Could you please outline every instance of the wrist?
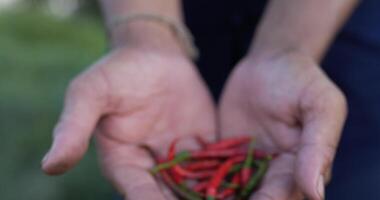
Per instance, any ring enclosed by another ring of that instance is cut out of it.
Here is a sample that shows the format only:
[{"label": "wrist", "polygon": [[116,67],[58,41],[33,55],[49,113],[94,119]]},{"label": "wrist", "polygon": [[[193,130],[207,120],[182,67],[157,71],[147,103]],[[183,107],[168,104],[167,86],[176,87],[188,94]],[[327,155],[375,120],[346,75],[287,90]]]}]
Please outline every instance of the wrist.
[{"label": "wrist", "polygon": [[299,46],[284,45],[284,46],[271,47],[267,47],[253,46],[249,51],[245,57],[249,60],[253,59],[257,62],[265,62],[270,60],[274,60],[290,58],[302,58],[300,57],[311,59],[317,63],[313,56]]},{"label": "wrist", "polygon": [[142,49],[149,50],[155,50],[163,52],[168,52],[175,53],[180,55],[184,54],[179,41],[177,37],[170,27],[160,23],[154,21],[144,20],[136,20],[126,23],[122,23],[115,27],[110,31],[110,43],[112,48],[129,47]]}]

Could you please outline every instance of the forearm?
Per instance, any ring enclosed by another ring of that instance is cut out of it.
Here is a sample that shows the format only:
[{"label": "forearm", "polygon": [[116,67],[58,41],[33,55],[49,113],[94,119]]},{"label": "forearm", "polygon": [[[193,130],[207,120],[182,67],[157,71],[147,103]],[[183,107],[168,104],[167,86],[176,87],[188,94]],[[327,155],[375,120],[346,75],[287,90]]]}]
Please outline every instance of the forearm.
[{"label": "forearm", "polygon": [[352,12],[357,4],[358,0],[272,0],[269,4],[254,38],[250,53],[257,56],[262,56],[279,53],[285,51],[298,51],[311,56],[318,61],[322,58],[326,50],[336,33]]},{"label": "forearm", "polygon": [[126,23],[121,22],[117,24],[113,23],[117,18],[133,14],[144,14],[162,16],[182,23],[182,17],[180,0],[103,0],[99,0],[101,4],[109,35],[111,44],[113,47],[127,44],[132,45],[145,45],[154,48],[164,48],[173,50],[179,48],[177,44],[178,42],[170,28],[154,21],[144,20],[136,20]]}]

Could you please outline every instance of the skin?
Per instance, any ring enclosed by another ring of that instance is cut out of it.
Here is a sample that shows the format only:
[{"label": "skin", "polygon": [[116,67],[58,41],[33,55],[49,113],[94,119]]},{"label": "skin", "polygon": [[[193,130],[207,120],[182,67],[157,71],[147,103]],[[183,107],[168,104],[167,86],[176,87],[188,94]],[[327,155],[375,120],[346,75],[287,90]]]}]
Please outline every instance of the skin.
[{"label": "skin", "polygon": [[324,173],[331,165],[346,115],[346,109],[344,96],[339,90],[323,73],[313,61],[295,53],[284,53],[268,60],[259,62],[248,58],[240,63],[232,74],[223,96],[220,111],[223,137],[231,137],[241,134],[247,134],[252,133],[257,139],[257,147],[280,155],[273,161],[260,190],[252,199],[257,200],[267,199],[284,200],[302,199],[301,191],[312,199],[323,199]]},{"label": "skin", "polygon": [[[68,89],[63,112],[54,132],[54,138],[52,146],[43,161],[42,168],[47,174],[54,175],[61,174],[73,167],[85,154],[90,138],[95,135],[101,165],[105,175],[121,194],[128,194],[128,199],[173,199],[173,196],[162,191],[160,186],[149,172],[154,165],[153,158],[140,145],[147,145],[162,156],[166,154],[169,142],[176,138],[185,138],[179,143],[180,148],[196,148],[193,141],[185,137],[197,134],[213,139],[215,131],[215,109],[208,92],[193,65],[175,44],[174,36],[160,26],[153,24],[146,32],[151,31],[152,34],[164,34],[161,39],[167,38],[167,41],[161,41],[168,45],[168,48],[159,50],[149,44],[144,44],[141,48],[134,46],[130,47],[116,48],[73,80]],[[145,23],[141,29],[147,28]]]},{"label": "skin", "polygon": [[[167,16],[181,22],[180,3],[176,0],[157,0],[153,3],[147,0],[103,0],[102,3],[108,28],[112,50],[97,62],[73,80],[67,91],[63,113],[54,131],[52,147],[42,161],[42,168],[48,174],[53,175],[62,174],[76,165],[86,152],[90,138],[95,136],[102,168],[106,176],[121,194],[128,194],[128,199],[174,199],[167,189],[156,182],[147,171],[153,164],[153,159],[140,145],[148,145],[162,155],[167,151],[168,142],[178,137],[185,137],[200,133],[211,140],[219,127],[223,138],[245,133],[253,133],[257,138],[259,147],[269,151],[279,153],[279,157],[272,162],[262,186],[252,199],[257,200],[267,199],[284,200],[302,199],[304,195],[312,199],[323,199],[323,187],[334,155],[346,114],[346,104],[344,96],[319,68],[318,62],[341,23],[345,20],[354,6],[355,1],[303,0],[272,0],[261,23],[250,52],[235,68],[225,88],[217,117],[214,106],[204,84],[194,66],[184,54],[175,35],[165,26],[154,22],[136,21],[114,27],[111,22],[113,17],[131,13],[150,13]],[[183,148],[196,148],[191,139],[185,139],[179,146]],[[216,127],[216,117],[220,126]]]},{"label": "skin", "polygon": [[332,163],[347,113],[346,102],[344,95],[322,71],[318,63],[337,31],[350,14],[357,2],[353,1],[301,0],[271,0],[260,24],[249,53],[235,68],[225,88],[219,111],[223,137],[230,137],[240,134],[252,134],[257,137],[258,146],[266,150],[279,154],[278,158],[273,161],[260,189],[251,199],[255,200],[302,200],[305,196],[309,199],[318,200],[324,199],[324,185],[328,181]]}]

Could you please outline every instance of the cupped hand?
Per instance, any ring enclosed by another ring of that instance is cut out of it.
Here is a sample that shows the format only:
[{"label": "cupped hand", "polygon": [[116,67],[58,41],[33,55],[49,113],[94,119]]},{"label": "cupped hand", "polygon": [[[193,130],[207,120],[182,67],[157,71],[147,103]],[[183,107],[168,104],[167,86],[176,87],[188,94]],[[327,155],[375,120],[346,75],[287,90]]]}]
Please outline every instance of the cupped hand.
[{"label": "cupped hand", "polygon": [[241,134],[247,134],[254,135],[257,139],[257,147],[278,154],[277,158],[273,160],[259,190],[252,196],[252,200],[302,200],[304,195],[310,199],[319,200],[324,199],[324,186],[327,181],[346,115],[346,102],[343,94],[325,75],[314,60],[307,56],[294,52],[288,52],[275,55],[265,59],[257,59],[253,57],[248,57],[239,64],[231,76],[225,89],[220,107],[220,117],[223,137],[231,137]]},{"label": "cupped hand", "polygon": [[[215,130],[214,106],[206,89],[195,68],[182,54],[169,52],[132,48],[120,48],[113,51],[73,80],[68,89],[65,101],[64,110],[54,131],[54,139],[50,150],[44,158],[42,166],[45,172],[53,175],[63,173],[71,168],[82,158],[86,151],[93,132],[95,133],[102,168],[106,176],[123,195],[127,194],[129,199],[133,200],[148,199],[173,199],[173,196],[165,194],[164,190],[147,171],[155,164],[153,158],[140,145],[146,145],[163,155],[166,151],[169,143],[175,138],[201,134],[206,137],[213,138]],[[183,145],[194,145],[190,142],[183,141]]]}]

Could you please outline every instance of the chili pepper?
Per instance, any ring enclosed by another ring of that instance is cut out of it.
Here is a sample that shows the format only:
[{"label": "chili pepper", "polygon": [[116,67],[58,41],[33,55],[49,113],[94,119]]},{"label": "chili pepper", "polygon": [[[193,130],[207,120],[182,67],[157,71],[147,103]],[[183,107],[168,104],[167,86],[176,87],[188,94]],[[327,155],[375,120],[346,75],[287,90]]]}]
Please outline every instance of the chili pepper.
[{"label": "chili pepper", "polygon": [[202,200],[202,197],[196,193],[187,191],[187,189],[178,185],[175,184],[171,178],[168,172],[164,170],[163,170],[159,172],[165,182],[170,188],[173,191],[178,195],[182,197],[183,199],[188,200]]},{"label": "chili pepper", "polygon": [[[168,156],[167,160],[169,161],[174,159],[175,157],[176,147],[177,141],[178,143],[178,138],[175,138],[170,145],[170,146],[168,150]],[[176,184],[181,184],[183,181],[183,177],[179,174],[172,168],[170,170],[170,174],[172,175],[173,179]]]},{"label": "chili pepper", "polygon": [[[234,179],[235,175],[232,182],[223,182],[221,183],[222,187],[229,189],[237,189],[239,187],[239,183],[240,181],[239,179],[236,183],[236,181],[234,181]],[[194,184],[193,190],[197,192],[200,192],[206,189],[209,184],[209,181],[204,181],[199,183],[195,185]],[[237,177],[240,178],[238,175],[237,173]]]},{"label": "chili pepper", "polygon": [[271,156],[272,155],[270,155],[265,152],[261,150],[255,149],[254,152],[254,158],[259,159],[266,159]]},{"label": "chili pepper", "polygon": [[[162,163],[152,168],[151,171],[152,173],[156,173],[161,170],[165,169],[170,168],[179,163],[187,160],[191,158],[195,159],[210,158],[226,158],[230,157],[237,156],[245,155],[247,153],[242,149],[228,149],[226,150],[217,150],[197,151],[193,151],[191,152],[187,151],[183,151],[177,154],[174,159],[164,163]],[[255,150],[253,154],[254,154],[254,157],[258,159],[262,159],[267,158],[268,154],[258,150]]]},{"label": "chili pepper", "polygon": [[224,199],[230,196],[235,193],[235,190],[233,189],[225,189],[221,191],[222,192],[217,195],[217,199]]},{"label": "chili pepper", "polygon": [[194,185],[192,189],[197,192],[201,192],[205,190],[209,184],[209,181],[205,181],[201,182],[197,183],[199,184]]},{"label": "chili pepper", "polygon": [[[213,158],[225,158],[242,155],[246,155],[247,153],[247,151],[241,148],[235,148],[231,149],[224,149],[220,150],[212,149],[206,150],[194,151],[190,152],[192,158],[194,159]],[[268,158],[269,155],[266,153],[260,150],[255,150],[253,153],[253,157],[257,159],[264,159]]]},{"label": "chili pepper", "polygon": [[229,174],[232,174],[237,172],[241,170],[242,168],[242,164],[236,164],[229,170]]},{"label": "chili pepper", "polygon": [[178,185],[183,183],[184,180],[182,176],[180,176],[172,167],[170,170],[169,168],[171,176],[173,177],[173,181],[177,184],[178,184]]},{"label": "chili pepper", "polygon": [[238,148],[234,148],[236,149],[230,149],[218,150],[214,149],[197,151],[192,151],[191,153],[191,157],[195,159],[210,158],[226,158],[240,155],[244,155],[246,153],[244,149]]},{"label": "chili pepper", "polygon": [[243,159],[244,161],[244,156],[238,156],[229,159],[222,164],[215,173],[211,180],[210,179],[210,183],[207,189],[207,200],[215,200],[218,188],[222,182],[224,178],[228,173],[229,171],[233,166],[236,162],[242,162]]},{"label": "chili pepper", "polygon": [[200,179],[210,177],[216,172],[213,170],[205,170],[196,172],[190,171],[186,169],[185,169],[179,165],[174,165],[172,169],[179,175],[183,177],[194,179]]},{"label": "chili pepper", "polygon": [[240,185],[240,174],[236,173],[236,175],[235,173],[231,180],[231,182],[223,182],[222,185],[224,188],[231,189],[237,189]]},{"label": "chili pepper", "polygon": [[253,174],[248,182],[242,190],[240,194],[240,197],[243,198],[247,197],[250,193],[258,184],[261,180],[265,174],[267,169],[269,165],[268,160],[264,160],[260,161],[255,161],[255,165],[257,165],[257,169],[256,173]]},{"label": "chili pepper", "polygon": [[155,174],[162,170],[170,168],[184,161],[189,159],[191,155],[189,152],[185,151],[183,151],[176,155],[174,159],[171,160],[160,164],[154,167],[150,170],[151,172],[151,173]]},{"label": "chili pepper", "polygon": [[243,185],[246,185],[244,184],[248,183],[250,177],[252,173],[252,171],[251,167],[253,163],[254,157],[253,159],[254,149],[255,141],[253,140],[251,140],[247,154],[241,172],[241,180]]},{"label": "chili pepper", "polygon": [[218,199],[224,199],[230,196],[236,192],[236,190],[239,186],[240,181],[240,177],[238,173],[236,174],[232,177],[232,182],[231,180],[230,186],[234,186],[233,187],[229,187],[221,191],[217,196]]},{"label": "chili pepper", "polygon": [[192,163],[190,163],[184,167],[188,170],[195,170],[193,171],[200,170],[209,169],[217,167],[220,163],[220,161],[218,160],[201,160],[203,161],[199,161]]},{"label": "chili pepper", "polygon": [[170,168],[181,162],[182,162],[191,158],[197,159],[214,157],[217,158],[229,157],[244,154],[244,152],[240,149],[228,149],[230,150],[225,150],[221,151],[217,150],[201,151],[195,151],[191,152],[187,151],[183,151],[177,154],[174,159],[168,161],[164,163],[162,163],[156,166],[151,169],[151,173],[155,174],[161,170]]},{"label": "chili pepper", "polygon": [[213,149],[215,150],[226,149],[238,146],[248,142],[251,140],[251,137],[241,137],[239,138],[235,138],[225,139],[220,141],[216,143],[210,144],[205,147],[208,149]]},{"label": "chili pepper", "polygon": [[178,138],[177,138],[172,141],[168,150],[168,160],[170,160],[174,159],[176,150],[176,145],[178,141]]}]

